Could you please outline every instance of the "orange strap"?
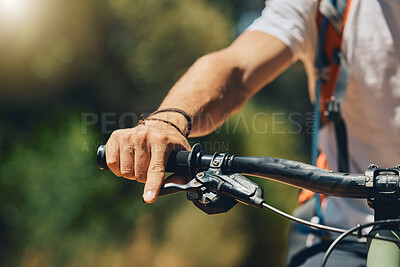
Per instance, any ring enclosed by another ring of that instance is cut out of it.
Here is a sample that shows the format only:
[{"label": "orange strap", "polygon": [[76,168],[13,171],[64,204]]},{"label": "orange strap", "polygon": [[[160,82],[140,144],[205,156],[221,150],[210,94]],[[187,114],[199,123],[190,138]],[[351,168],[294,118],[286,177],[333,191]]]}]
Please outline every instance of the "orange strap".
[{"label": "orange strap", "polygon": [[[330,63],[326,81],[321,83],[320,108],[321,113],[322,117],[322,122],[324,125],[327,121],[327,119],[324,115],[326,108],[328,102],[331,101],[337,81],[339,74],[339,65],[335,63],[334,56],[334,50],[341,50],[341,45],[344,28],[348,17],[349,9],[351,5],[351,0],[348,0],[346,6],[343,16],[343,20],[342,29],[340,33],[337,32],[333,26],[329,23],[326,29],[326,34],[324,46],[324,51],[327,58]],[[319,12],[317,20],[318,28],[322,27],[321,26],[322,20],[323,15]]]},{"label": "orange strap", "polygon": [[[348,17],[349,9],[351,5],[351,0],[348,0],[346,6],[343,16],[343,22],[342,29],[339,34],[335,29],[330,23],[327,25],[325,41],[324,46],[324,51],[330,63],[328,72],[328,76],[325,82],[321,82],[320,108],[322,120],[323,125],[327,122],[327,118],[324,115],[327,105],[334,93],[335,88],[339,74],[339,65],[335,63],[335,61],[333,58],[335,49],[341,49],[341,45],[344,28]],[[314,196],[314,192],[307,190],[302,190],[300,194],[298,199],[298,203],[301,204],[308,200]],[[316,166],[328,170],[326,155],[322,153],[317,157]],[[319,11],[317,18],[317,22],[319,30],[321,28],[322,20],[323,16]],[[324,198],[324,195],[320,194],[321,202]]]},{"label": "orange strap", "polygon": [[[309,190],[303,189],[300,194],[298,199],[298,203],[299,205],[302,204],[313,197],[315,193]],[[327,162],[326,154],[322,153],[318,156],[316,163],[316,166],[324,169],[329,170]],[[319,195],[322,202],[325,197],[325,195],[321,194]]]}]

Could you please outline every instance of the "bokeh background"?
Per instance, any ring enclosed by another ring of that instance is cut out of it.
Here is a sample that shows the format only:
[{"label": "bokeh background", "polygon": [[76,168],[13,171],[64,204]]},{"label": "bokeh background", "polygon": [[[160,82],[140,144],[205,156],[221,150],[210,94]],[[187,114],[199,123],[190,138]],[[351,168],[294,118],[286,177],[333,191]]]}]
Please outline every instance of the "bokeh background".
[{"label": "bokeh background", "polygon": [[[187,201],[184,194],[161,198],[151,205],[143,204],[141,200],[143,185],[122,179],[96,169],[95,154],[98,145],[105,143],[111,131],[121,127],[120,114],[135,114],[123,121],[123,127],[131,127],[136,124],[138,114],[154,111],[171,86],[197,58],[206,53],[225,47],[259,15],[264,5],[263,0],[87,0],[83,1],[51,0],[0,0],[0,266],[283,266],[286,246],[288,221],[268,212],[244,206],[238,205],[227,214],[211,216],[204,214]],[[261,92],[214,134],[190,142],[200,142],[209,153],[219,150],[239,155],[274,156],[308,162],[309,138],[306,113],[311,110],[308,98],[305,75],[301,64],[297,63]],[[253,178],[264,187],[267,202],[291,213],[295,206],[299,190],[258,178]]]}]

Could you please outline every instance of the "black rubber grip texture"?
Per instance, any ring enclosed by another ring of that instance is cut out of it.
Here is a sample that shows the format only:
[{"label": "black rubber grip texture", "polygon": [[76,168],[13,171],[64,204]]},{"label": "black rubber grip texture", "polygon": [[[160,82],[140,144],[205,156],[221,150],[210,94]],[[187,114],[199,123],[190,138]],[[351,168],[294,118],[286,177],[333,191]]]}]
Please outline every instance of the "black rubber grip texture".
[{"label": "black rubber grip texture", "polygon": [[[191,151],[173,151],[170,156],[166,167],[166,172],[173,172],[179,174],[187,174],[189,173],[188,168],[188,159],[190,152]],[[97,164],[100,169],[105,170],[109,170],[106,160],[106,146],[104,145],[100,145],[97,151]]]},{"label": "black rubber grip texture", "polygon": [[234,157],[232,164],[232,172],[236,172],[263,177],[301,188],[307,189],[319,193],[342,197],[361,198],[365,198],[367,194],[365,184],[365,178],[364,174],[354,174],[333,172],[316,167],[308,164],[284,159],[264,157]]},{"label": "black rubber grip texture", "polygon": [[166,168],[166,172],[172,172],[178,174],[189,174],[188,163],[188,159],[190,152],[191,151],[173,151],[170,156],[167,163]]}]

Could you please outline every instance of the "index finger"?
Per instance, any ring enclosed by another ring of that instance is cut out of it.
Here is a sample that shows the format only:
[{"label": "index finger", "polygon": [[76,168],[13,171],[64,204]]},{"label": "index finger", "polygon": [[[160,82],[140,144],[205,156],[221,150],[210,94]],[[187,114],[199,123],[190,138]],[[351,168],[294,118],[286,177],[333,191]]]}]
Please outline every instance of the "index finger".
[{"label": "index finger", "polygon": [[164,178],[165,174],[165,169],[168,158],[172,151],[165,145],[160,145],[156,145],[152,146],[151,151],[151,157],[148,171],[147,176],[147,180],[145,184],[143,198],[146,203],[150,203],[154,202],[158,194]]}]

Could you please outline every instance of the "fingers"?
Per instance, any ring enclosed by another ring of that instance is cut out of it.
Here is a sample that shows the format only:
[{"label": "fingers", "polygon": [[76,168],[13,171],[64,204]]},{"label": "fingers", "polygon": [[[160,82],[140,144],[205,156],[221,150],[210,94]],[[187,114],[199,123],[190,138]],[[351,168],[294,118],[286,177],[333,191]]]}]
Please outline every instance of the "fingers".
[{"label": "fingers", "polygon": [[165,175],[165,167],[172,150],[190,150],[190,146],[186,139],[182,136],[174,128],[164,130],[165,124],[158,125],[155,122],[154,124],[127,129],[118,130],[113,133],[106,145],[106,152],[107,164],[110,169],[115,175],[130,179],[134,179],[140,182],[146,182],[143,197],[146,202],[150,203],[154,202],[158,194]]},{"label": "fingers", "polygon": [[137,181],[143,183],[146,181],[147,177],[147,172],[149,167],[150,161],[149,156],[150,158],[149,152],[149,148],[148,150],[147,145],[145,142],[141,142],[138,146],[135,152],[134,168],[135,172],[135,177]]},{"label": "fingers", "polygon": [[[153,144],[151,148],[151,155],[150,162],[147,174],[147,178],[144,190],[143,198],[146,203],[151,203],[155,201],[158,195],[160,188],[163,183],[164,178],[165,174],[165,168],[170,155],[173,150],[182,149],[190,150],[190,146],[185,138],[186,142],[182,144],[178,144],[168,143],[167,137],[163,139],[159,139],[158,142]],[[169,181],[176,181],[179,183],[185,183],[182,177],[172,176]]]},{"label": "fingers", "polygon": [[165,168],[168,157],[171,152],[166,145],[161,144],[152,146],[151,151],[151,157],[149,167],[147,174],[147,179],[144,190],[143,198],[145,202],[150,203],[154,202],[158,194],[165,175]]},{"label": "fingers", "polygon": [[135,175],[134,170],[134,146],[131,144],[125,145],[124,143],[120,143],[120,171],[123,177],[129,179],[134,179]]},{"label": "fingers", "polygon": [[119,158],[120,154],[119,147],[119,143],[114,140],[112,140],[116,138],[110,137],[110,140],[107,142],[106,147],[106,162],[110,170],[117,176],[121,177],[122,175],[120,171],[120,160]]},{"label": "fingers", "polygon": [[111,135],[109,140],[106,145],[106,158],[107,164],[109,168],[116,176],[123,177],[129,179],[135,179],[134,166],[134,146],[131,140],[130,134],[125,131],[116,131]]}]

